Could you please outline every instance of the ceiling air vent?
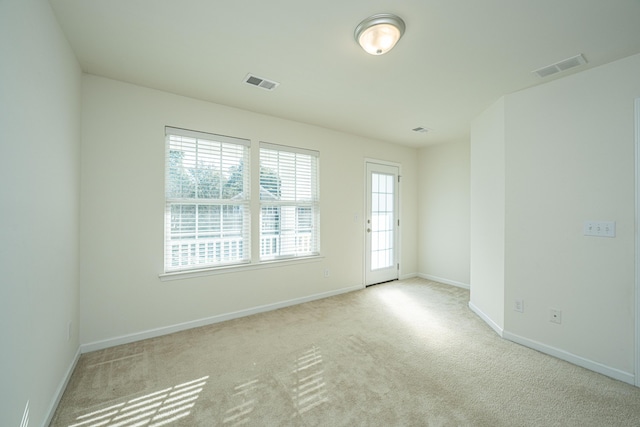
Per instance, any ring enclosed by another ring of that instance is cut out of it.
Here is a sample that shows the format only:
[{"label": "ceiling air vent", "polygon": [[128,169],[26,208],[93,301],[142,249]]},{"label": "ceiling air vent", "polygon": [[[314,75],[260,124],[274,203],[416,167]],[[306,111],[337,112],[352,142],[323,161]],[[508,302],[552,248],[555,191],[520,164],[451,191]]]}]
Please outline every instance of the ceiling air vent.
[{"label": "ceiling air vent", "polygon": [[280,83],[259,77],[248,73],[244,80],[244,82],[250,85],[258,87],[270,91],[275,89]]},{"label": "ceiling air vent", "polygon": [[423,133],[427,133],[430,132],[431,129],[423,127],[417,127],[413,129],[412,130],[412,131],[417,132]]},{"label": "ceiling air vent", "polygon": [[579,53],[579,55],[574,56],[542,68],[532,71],[536,74],[541,78],[549,76],[587,63],[587,62],[583,55]]}]

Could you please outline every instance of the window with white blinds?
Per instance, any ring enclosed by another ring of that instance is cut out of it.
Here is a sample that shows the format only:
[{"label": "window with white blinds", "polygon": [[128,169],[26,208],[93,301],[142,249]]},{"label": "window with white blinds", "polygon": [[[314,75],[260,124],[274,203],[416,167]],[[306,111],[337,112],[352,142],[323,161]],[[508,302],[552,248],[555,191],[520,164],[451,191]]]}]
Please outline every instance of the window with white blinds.
[{"label": "window with white blinds", "polygon": [[269,260],[318,255],[320,250],[318,169],[319,155],[317,151],[307,150],[260,142],[260,260]]},{"label": "window with white blinds", "polygon": [[251,254],[250,235],[250,221],[249,154],[250,141],[242,139],[175,128],[166,127],[166,188],[164,264],[166,272],[173,272],[249,262]]}]

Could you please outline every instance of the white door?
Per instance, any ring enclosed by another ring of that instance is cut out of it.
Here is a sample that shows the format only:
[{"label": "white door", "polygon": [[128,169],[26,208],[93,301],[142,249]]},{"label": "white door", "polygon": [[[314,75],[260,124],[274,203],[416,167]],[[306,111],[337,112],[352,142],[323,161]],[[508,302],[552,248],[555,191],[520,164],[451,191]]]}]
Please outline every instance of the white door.
[{"label": "white door", "polygon": [[399,228],[398,213],[399,199],[398,201],[399,171],[398,166],[393,166],[368,162],[366,166],[367,176],[366,234],[365,251],[365,286],[398,279],[399,269],[398,250],[397,246]]}]

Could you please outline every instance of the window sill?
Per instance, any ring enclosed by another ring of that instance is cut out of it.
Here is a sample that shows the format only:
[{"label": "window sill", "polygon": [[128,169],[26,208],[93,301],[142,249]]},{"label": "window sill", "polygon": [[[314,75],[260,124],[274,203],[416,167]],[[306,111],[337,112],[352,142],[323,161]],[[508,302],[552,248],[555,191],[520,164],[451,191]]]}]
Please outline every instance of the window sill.
[{"label": "window sill", "polygon": [[174,272],[164,273],[160,273],[159,277],[161,281],[168,281],[179,280],[212,275],[224,274],[263,269],[268,268],[274,268],[307,263],[321,262],[325,256],[319,255],[314,256],[302,257],[297,258],[280,260],[272,260],[255,263],[250,263],[200,269]]}]

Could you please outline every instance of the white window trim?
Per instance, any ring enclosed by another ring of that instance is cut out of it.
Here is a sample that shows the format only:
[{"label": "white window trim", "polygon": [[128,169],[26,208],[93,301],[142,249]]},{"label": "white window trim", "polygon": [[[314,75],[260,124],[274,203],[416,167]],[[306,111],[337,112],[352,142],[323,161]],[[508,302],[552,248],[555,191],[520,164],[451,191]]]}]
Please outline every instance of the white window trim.
[{"label": "white window trim", "polygon": [[[227,136],[205,132],[196,131],[168,126],[165,126],[165,215],[163,253],[164,251],[163,269],[163,274],[167,274],[184,272],[186,273],[202,269],[217,268],[246,264],[251,261],[251,202],[250,197],[236,202],[232,200],[220,199],[215,204],[222,205],[231,205],[244,206],[248,213],[248,235],[241,240],[248,246],[247,253],[248,259],[227,262],[215,264],[195,265],[191,264],[182,268],[167,268],[167,261],[168,253],[167,244],[170,216],[170,207],[175,204],[183,204],[206,205],[212,203],[196,198],[168,198],[166,192],[166,188],[168,181],[168,174],[167,176],[170,149],[169,140],[169,136],[185,137],[197,140],[209,140],[217,143],[235,145],[233,146],[244,147],[243,154],[249,165],[251,162],[251,141],[247,139]],[[249,197],[252,188],[248,179],[245,183],[249,186],[244,190],[249,190]]]},{"label": "white window trim", "polygon": [[304,149],[304,148],[288,146],[284,145],[271,143],[262,141],[259,142],[259,147],[262,148],[280,151],[285,151],[293,153],[302,154],[311,156],[315,157],[319,159],[320,157],[320,152],[316,150]]},{"label": "white window trim", "polygon": [[[260,260],[258,251],[257,258],[255,251],[251,248],[250,260],[240,263],[172,271],[166,272],[162,271],[158,275],[160,281],[164,282],[223,274],[229,274],[247,271],[292,266],[300,264],[315,263],[322,262],[325,258],[321,244],[318,253],[311,255]],[[207,135],[214,135],[218,141],[245,145],[253,152],[254,147],[249,139],[236,137],[227,137],[223,135],[165,126],[165,134],[169,132],[175,135],[200,138]],[[320,161],[320,151],[259,141],[255,146],[258,154],[261,147],[315,156]],[[254,216],[254,205],[258,207],[258,219],[260,211],[260,204],[259,197],[255,200],[251,196],[250,201],[251,217]],[[250,154],[251,171],[254,172],[253,163],[256,162],[259,171],[260,157]],[[254,247],[253,242],[254,234],[260,235],[259,226],[254,232],[253,227],[254,220],[251,220],[252,226],[250,248]],[[317,166],[318,180],[320,179],[320,167],[319,162]],[[320,242],[321,232],[319,227],[317,237]],[[164,256],[164,237],[163,239],[163,258]],[[320,197],[320,188],[318,188],[318,197]],[[251,182],[255,178],[250,177]],[[164,269],[164,258],[163,260],[163,271]],[[259,172],[257,178],[259,181]]]},{"label": "white window trim", "polygon": [[190,138],[201,139],[213,139],[214,141],[247,146],[245,147],[250,147],[251,143],[249,139],[243,138],[226,136],[207,132],[196,131],[185,129],[165,126],[165,134],[169,133],[173,135],[186,137]]},{"label": "white window trim", "polygon": [[[320,151],[260,141],[258,145],[259,153],[263,150],[261,149],[305,155],[315,159],[315,182],[317,187],[315,188],[316,200],[308,203],[303,203],[292,201],[277,201],[271,202],[261,200],[259,196],[256,199],[259,204],[258,218],[260,218],[262,207],[271,205],[274,206],[281,206],[286,205],[300,207],[316,207],[316,212],[318,219],[314,232],[314,237],[317,244],[317,253],[298,255],[293,255],[289,254],[263,259],[258,252],[258,262],[264,262],[285,261],[311,257],[320,256],[322,247],[321,242],[321,231],[319,215],[320,211]],[[258,156],[259,170],[262,166],[261,152]],[[259,224],[258,233],[260,236],[261,230],[260,231],[261,224]]]},{"label": "white window trim", "polygon": [[180,271],[165,273],[160,273],[159,277],[161,281],[169,281],[193,278],[214,275],[236,273],[244,271],[248,271],[271,268],[283,267],[300,264],[320,262],[325,258],[321,253],[320,255],[263,261],[248,263],[198,269]]}]

